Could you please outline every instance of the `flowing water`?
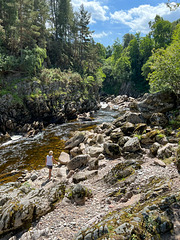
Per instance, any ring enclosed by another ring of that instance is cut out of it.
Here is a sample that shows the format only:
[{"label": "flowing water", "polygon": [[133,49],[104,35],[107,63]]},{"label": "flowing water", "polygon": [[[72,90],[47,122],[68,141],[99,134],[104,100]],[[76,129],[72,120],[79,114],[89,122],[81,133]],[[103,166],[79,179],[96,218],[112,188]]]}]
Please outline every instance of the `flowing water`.
[{"label": "flowing water", "polygon": [[57,159],[62,151],[64,151],[65,145],[65,141],[70,137],[70,132],[78,130],[89,130],[94,128],[98,125],[104,122],[112,122],[117,114],[117,112],[104,110],[99,110],[95,115],[92,121],[74,121],[66,123],[59,125],[51,125],[38,134],[32,138],[27,138],[19,136],[13,136],[12,140],[0,145],[0,184],[11,181],[16,181],[25,169],[29,171],[39,169],[45,167],[45,157],[51,149],[54,153],[54,158]]}]

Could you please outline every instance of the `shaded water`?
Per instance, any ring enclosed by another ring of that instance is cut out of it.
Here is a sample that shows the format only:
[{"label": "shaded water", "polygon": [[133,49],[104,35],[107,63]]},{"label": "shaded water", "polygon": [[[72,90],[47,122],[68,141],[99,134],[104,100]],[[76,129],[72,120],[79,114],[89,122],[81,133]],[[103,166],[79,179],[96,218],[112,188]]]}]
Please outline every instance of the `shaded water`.
[{"label": "shaded water", "polygon": [[112,122],[117,113],[113,111],[107,111],[99,110],[95,115],[92,121],[86,121],[78,122],[76,121],[65,123],[61,125],[51,125],[38,134],[32,138],[27,138],[19,136],[15,136],[14,139],[0,146],[0,183],[12,181],[16,181],[25,169],[30,170],[39,169],[45,166],[45,158],[49,151],[49,150],[53,150],[54,154],[54,158],[57,159],[63,150],[64,152],[65,142],[69,137],[70,132],[78,130],[89,130],[94,128],[98,125],[104,122]]}]

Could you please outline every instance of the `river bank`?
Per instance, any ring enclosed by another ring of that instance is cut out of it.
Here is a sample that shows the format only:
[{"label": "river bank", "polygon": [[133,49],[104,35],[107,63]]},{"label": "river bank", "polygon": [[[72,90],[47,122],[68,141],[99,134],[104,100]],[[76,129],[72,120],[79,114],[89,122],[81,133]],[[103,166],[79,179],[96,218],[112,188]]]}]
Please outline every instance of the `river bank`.
[{"label": "river bank", "polygon": [[45,128],[40,132],[33,137],[25,137],[22,135],[11,136],[11,140],[4,143],[0,145],[0,156],[1,160],[0,165],[0,180],[1,184],[11,181],[16,181],[20,177],[24,170],[30,171],[40,169],[44,166],[44,159],[49,150],[53,150],[55,159],[59,159],[58,158],[61,152],[65,150],[65,141],[69,140],[70,133],[79,130],[85,130],[94,128],[103,122],[112,122],[117,113],[115,111],[107,110],[101,110],[95,111],[91,118],[91,122],[81,118],[73,121],[69,121],[65,123],[61,124],[52,124]]}]

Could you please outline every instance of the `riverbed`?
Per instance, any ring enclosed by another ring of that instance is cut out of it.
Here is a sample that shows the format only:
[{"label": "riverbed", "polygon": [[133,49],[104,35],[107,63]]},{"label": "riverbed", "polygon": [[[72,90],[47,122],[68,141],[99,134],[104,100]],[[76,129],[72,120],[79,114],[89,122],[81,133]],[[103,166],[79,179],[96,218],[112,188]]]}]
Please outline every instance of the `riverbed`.
[{"label": "riverbed", "polygon": [[11,140],[1,145],[0,146],[0,184],[11,181],[17,181],[18,177],[22,175],[23,171],[28,170],[28,171],[35,170],[45,167],[45,158],[50,149],[54,152],[54,158],[57,159],[62,151],[65,151],[65,144],[66,140],[70,137],[72,132],[79,130],[89,130],[94,128],[104,122],[112,122],[117,115],[117,111],[107,110],[103,110],[101,109],[96,112],[91,120],[92,121],[73,121],[69,122],[59,125],[50,125],[32,138],[28,138],[18,135],[12,136]]}]

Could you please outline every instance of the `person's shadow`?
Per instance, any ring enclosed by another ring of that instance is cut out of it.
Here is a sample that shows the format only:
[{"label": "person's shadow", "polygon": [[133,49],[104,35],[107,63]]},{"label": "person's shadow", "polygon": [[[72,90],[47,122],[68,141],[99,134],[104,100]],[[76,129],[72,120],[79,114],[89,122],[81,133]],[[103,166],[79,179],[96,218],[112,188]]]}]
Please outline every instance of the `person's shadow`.
[{"label": "person's shadow", "polygon": [[49,181],[50,183],[50,180],[48,178],[46,181],[41,184],[41,187],[45,186]]}]

